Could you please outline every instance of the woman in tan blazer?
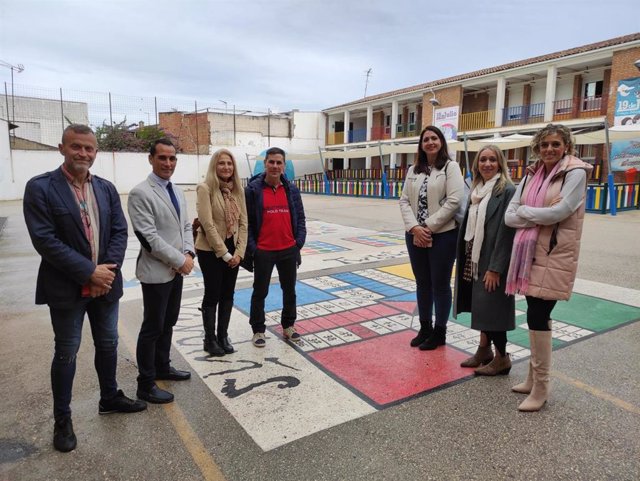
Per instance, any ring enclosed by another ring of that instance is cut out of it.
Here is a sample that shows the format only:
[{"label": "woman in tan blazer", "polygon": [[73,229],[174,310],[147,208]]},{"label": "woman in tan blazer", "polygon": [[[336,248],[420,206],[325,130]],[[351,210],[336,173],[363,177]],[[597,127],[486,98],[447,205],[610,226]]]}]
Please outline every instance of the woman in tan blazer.
[{"label": "woman in tan blazer", "polygon": [[[245,254],[247,238],[247,214],[244,193],[237,170],[237,165],[233,155],[228,149],[221,149],[213,153],[204,182],[197,186],[197,213],[201,225],[198,230],[195,245],[197,255],[204,279],[205,290],[201,308],[205,333],[203,349],[213,356],[221,356],[234,352],[227,331],[233,306],[235,286],[240,263]],[[218,323],[216,328],[216,309]]]}]

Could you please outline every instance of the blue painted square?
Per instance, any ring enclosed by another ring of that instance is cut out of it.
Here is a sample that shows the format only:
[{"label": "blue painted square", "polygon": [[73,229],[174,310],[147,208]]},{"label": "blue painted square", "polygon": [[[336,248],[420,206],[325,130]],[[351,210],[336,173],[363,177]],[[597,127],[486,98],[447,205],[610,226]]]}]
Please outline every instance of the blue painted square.
[{"label": "blue painted square", "polygon": [[350,283],[354,285],[387,297],[398,296],[407,292],[403,290],[356,274],[350,273],[343,273],[331,276],[342,281]]},{"label": "blue painted square", "polygon": [[[297,306],[335,299],[331,294],[303,283],[297,282],[296,284]],[[282,291],[279,284],[270,284],[269,294],[265,300],[265,312],[271,312],[282,308]],[[251,296],[254,289],[251,288],[236,290],[234,300],[234,306],[247,315],[249,316]]]}]

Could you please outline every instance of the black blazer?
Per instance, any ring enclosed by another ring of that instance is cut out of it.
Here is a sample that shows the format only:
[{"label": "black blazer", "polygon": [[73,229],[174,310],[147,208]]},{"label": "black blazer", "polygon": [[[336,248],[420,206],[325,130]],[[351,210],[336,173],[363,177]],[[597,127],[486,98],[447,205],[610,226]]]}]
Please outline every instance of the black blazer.
[{"label": "black blazer", "polygon": [[[38,274],[36,290],[36,304],[47,304],[52,307],[61,308],[72,307],[81,297],[81,287],[88,282],[96,267],[91,258],[91,249],[82,224],[80,209],[61,168],[42,174],[31,179],[26,185],[23,203],[23,210],[27,226],[33,245],[42,258]],[[99,241],[98,264],[111,263],[122,267],[127,243],[127,225],[118,194],[114,185],[102,178],[92,175],[92,184],[99,212]],[[119,268],[110,292],[103,297],[108,301],[115,301],[122,296],[122,276]]]}]

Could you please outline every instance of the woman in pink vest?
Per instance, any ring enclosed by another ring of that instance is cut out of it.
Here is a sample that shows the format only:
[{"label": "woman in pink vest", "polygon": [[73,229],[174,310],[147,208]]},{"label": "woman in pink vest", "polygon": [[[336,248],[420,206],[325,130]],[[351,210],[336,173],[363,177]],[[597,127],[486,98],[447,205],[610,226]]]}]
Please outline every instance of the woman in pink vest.
[{"label": "woman in pink vest", "polygon": [[549,124],[535,135],[531,145],[533,154],[538,160],[528,168],[511,201],[505,215],[506,225],[517,228],[507,279],[506,294],[525,294],[527,303],[527,319],[531,353],[527,380],[511,388],[515,392],[529,395],[517,408],[521,411],[539,411],[546,402],[549,394],[549,376],[552,346],[551,313],[558,300],[568,300],[572,292],[576,273],[585,207],[584,203],[588,174],[593,167],[574,156],[574,146],[570,130],[562,125]]}]

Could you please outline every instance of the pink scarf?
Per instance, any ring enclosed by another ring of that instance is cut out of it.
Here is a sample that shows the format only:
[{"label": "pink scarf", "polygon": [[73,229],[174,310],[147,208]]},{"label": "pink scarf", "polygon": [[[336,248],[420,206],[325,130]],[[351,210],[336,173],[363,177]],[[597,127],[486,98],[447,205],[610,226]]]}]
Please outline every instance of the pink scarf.
[{"label": "pink scarf", "polygon": [[[525,295],[528,289],[530,273],[534,257],[536,244],[540,227],[537,225],[530,228],[524,228],[518,229],[515,235],[505,291],[507,295],[521,294]],[[541,163],[533,176],[529,189],[522,205],[534,207],[543,207],[547,190],[551,181],[557,172],[562,161],[559,160],[545,179],[545,166]]]}]

